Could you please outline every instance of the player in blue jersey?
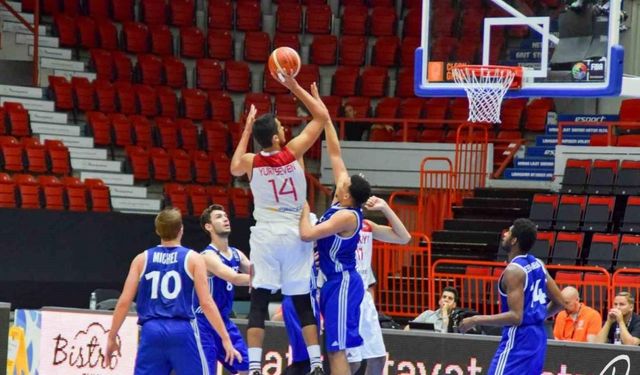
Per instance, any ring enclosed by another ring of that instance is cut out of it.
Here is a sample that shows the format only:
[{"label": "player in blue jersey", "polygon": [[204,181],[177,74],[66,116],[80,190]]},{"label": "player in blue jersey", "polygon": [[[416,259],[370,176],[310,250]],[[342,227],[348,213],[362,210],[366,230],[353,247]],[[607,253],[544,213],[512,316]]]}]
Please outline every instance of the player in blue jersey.
[{"label": "player in blue jersey", "polygon": [[215,332],[202,312],[197,295],[194,299],[194,306],[199,329],[201,342],[210,368],[216,368],[216,362],[220,361],[231,374],[248,374],[249,366],[246,345],[240,331],[230,318],[232,312],[234,296],[234,285],[241,286],[248,286],[250,282],[249,270],[250,263],[247,257],[238,249],[229,246],[229,236],[231,232],[230,222],[223,206],[214,203],[203,211],[200,218],[201,227],[210,235],[210,243],[201,253],[204,259],[209,276],[209,289],[218,308],[235,349],[240,353],[243,358],[242,362],[227,363],[222,352],[220,336]]},{"label": "player in blue jersey", "polygon": [[336,189],[336,193],[331,206],[322,216],[317,225],[312,226],[309,217],[309,205],[305,205],[300,220],[300,236],[305,241],[316,241],[320,264],[320,269],[326,278],[320,294],[320,307],[324,321],[325,343],[332,375],[351,374],[345,349],[359,347],[363,341],[359,333],[360,307],[364,294],[363,281],[356,269],[356,252],[363,221],[362,207],[371,195],[370,184],[360,175],[349,176],[342,157],[338,138],[333,124],[327,122],[324,127],[328,152],[332,167]]},{"label": "player in blue jersey", "polygon": [[160,245],[149,249],[137,255],[132,262],[122,293],[115,308],[107,346],[107,358],[109,362],[119,349],[117,334],[137,293],[137,309],[141,333],[135,367],[134,375],[169,375],[172,369],[179,375],[210,374],[198,336],[198,329],[192,306],[194,289],[201,302],[202,310],[209,321],[222,338],[222,344],[226,361],[241,360],[240,354],[235,351],[219,312],[208,290],[204,260],[199,254],[180,245],[183,232],[182,218],[179,210],[172,208],[161,210],[155,220],[155,231],[161,239]]},{"label": "player in blue jersey", "polygon": [[561,293],[554,280],[550,277],[541,261],[528,253],[536,240],[536,225],[528,219],[517,219],[503,236],[501,245],[507,250],[509,263],[501,275],[498,286],[501,297],[501,313],[494,315],[478,315],[464,319],[459,326],[460,332],[465,332],[478,325],[503,326],[503,334],[497,351],[491,363],[488,375],[538,375],[542,373],[546,350],[547,338],[543,322],[547,317],[552,316],[565,307]]}]

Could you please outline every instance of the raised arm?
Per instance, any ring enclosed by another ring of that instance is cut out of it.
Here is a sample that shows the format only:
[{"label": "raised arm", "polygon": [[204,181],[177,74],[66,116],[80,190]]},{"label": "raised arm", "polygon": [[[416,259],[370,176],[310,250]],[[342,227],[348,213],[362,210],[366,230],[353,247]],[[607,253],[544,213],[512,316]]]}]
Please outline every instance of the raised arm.
[{"label": "raised arm", "polygon": [[114,352],[119,351],[119,347],[120,343],[117,340],[118,332],[122,325],[131,306],[131,304],[136,295],[145,260],[145,253],[140,253],[135,257],[130,266],[130,269],[124,285],[122,293],[118,300],[113,314],[111,326],[108,336],[107,351],[107,363],[109,363]]},{"label": "raised arm", "polygon": [[241,286],[248,286],[250,281],[248,274],[239,273],[226,265],[221,261],[219,256],[210,251],[206,251],[202,256],[205,262],[207,271],[224,280],[234,285]]},{"label": "raised arm", "polygon": [[316,225],[312,225],[310,219],[310,210],[308,204],[305,203],[305,205],[302,211],[300,221],[300,238],[306,242],[311,242],[321,238],[324,238],[334,234],[353,233],[356,229],[358,225],[357,218],[353,213],[346,210],[341,210],[332,215],[328,220]]},{"label": "raised arm", "polygon": [[230,171],[232,175],[238,177],[247,174],[250,179],[254,155],[253,153],[247,153],[248,146],[251,139],[253,124],[255,120],[255,116],[257,111],[254,105],[252,104],[248,115],[245,122],[245,126],[240,140],[232,157],[230,165]]},{"label": "raised arm", "polygon": [[322,101],[320,97],[316,83],[313,83],[310,87],[312,94],[310,94],[300,86],[295,79],[287,76],[283,84],[291,90],[293,94],[300,99],[310,112],[313,118],[305,127],[300,134],[292,139],[287,145],[290,151],[298,158],[302,157],[309,148],[316,142],[323,130],[325,123],[331,123],[331,119],[328,110]]},{"label": "raised arm", "polygon": [[373,238],[380,241],[384,242],[401,244],[405,244],[409,242],[412,237],[400,219],[384,200],[375,196],[371,196],[364,205],[365,209],[372,211],[381,211],[391,226],[377,224],[367,219],[367,221],[371,227]]}]

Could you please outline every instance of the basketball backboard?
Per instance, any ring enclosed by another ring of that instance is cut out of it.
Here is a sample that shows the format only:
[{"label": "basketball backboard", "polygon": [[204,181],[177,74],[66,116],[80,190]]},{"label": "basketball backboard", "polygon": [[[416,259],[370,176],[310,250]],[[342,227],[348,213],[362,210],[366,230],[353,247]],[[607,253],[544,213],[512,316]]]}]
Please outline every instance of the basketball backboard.
[{"label": "basketball backboard", "polygon": [[590,97],[619,96],[622,88],[624,49],[618,42],[620,22],[620,0],[584,0],[583,7],[571,9],[567,5],[576,0],[545,0],[541,1],[511,0],[468,0],[455,2],[450,0],[422,0],[422,20],[421,43],[415,54],[415,91],[418,96],[431,97],[457,97],[466,96],[465,91],[454,82],[451,71],[454,66],[461,64],[522,66],[524,70],[521,89],[510,89],[505,97]]}]

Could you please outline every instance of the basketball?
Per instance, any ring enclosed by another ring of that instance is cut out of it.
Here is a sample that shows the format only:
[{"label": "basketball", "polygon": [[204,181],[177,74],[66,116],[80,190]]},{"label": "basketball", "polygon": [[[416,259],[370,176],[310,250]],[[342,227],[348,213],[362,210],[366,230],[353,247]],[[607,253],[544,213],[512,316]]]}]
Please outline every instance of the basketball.
[{"label": "basketball", "polygon": [[298,74],[301,64],[301,60],[299,54],[293,49],[289,47],[279,47],[272,52],[268,61],[268,66],[271,74],[278,77],[282,82],[283,78],[279,76],[279,70],[294,77]]}]

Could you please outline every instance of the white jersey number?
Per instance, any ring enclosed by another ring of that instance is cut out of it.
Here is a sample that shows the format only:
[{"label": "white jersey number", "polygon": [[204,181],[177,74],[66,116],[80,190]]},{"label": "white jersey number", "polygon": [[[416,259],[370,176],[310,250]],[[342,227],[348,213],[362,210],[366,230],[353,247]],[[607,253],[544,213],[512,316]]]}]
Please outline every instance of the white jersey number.
[{"label": "white jersey number", "polygon": [[532,292],[532,298],[531,307],[535,307],[534,306],[535,303],[544,304],[542,305],[546,304],[547,298],[547,296],[545,292],[541,289],[539,283],[540,285],[541,280],[540,279],[536,281],[535,285],[531,285],[530,291]]},{"label": "white jersey number", "polygon": [[[181,290],[181,280],[180,275],[177,271],[173,270],[168,272],[161,277],[159,271],[153,271],[146,274],[145,277],[146,280],[151,280],[151,299],[158,299],[158,288],[160,285],[160,292],[163,298],[168,299],[175,299],[179,294]],[[173,290],[169,290],[169,284],[171,279],[173,279]]]}]

